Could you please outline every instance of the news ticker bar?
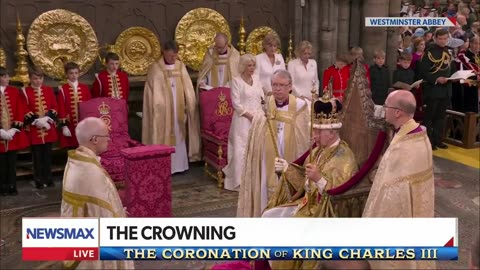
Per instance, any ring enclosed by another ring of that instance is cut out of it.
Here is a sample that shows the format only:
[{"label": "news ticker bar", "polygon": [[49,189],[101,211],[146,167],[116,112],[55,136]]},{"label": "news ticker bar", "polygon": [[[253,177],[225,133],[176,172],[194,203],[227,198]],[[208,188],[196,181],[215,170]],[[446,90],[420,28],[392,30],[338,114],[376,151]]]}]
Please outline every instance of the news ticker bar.
[{"label": "news ticker bar", "polygon": [[23,260],[265,260],[356,260],[360,259],[377,260],[458,260],[458,247],[111,247],[89,248],[71,248],[23,248],[22,253]]},{"label": "news ticker bar", "polygon": [[69,219],[23,218],[22,223],[22,248],[43,248],[56,247],[60,248],[141,247],[251,247],[252,243],[257,247],[287,247],[293,245],[303,247],[416,247],[458,247],[458,226],[456,218],[374,218],[370,219],[364,218],[321,219],[317,218],[257,218],[112,218],[90,219],[73,218]]}]

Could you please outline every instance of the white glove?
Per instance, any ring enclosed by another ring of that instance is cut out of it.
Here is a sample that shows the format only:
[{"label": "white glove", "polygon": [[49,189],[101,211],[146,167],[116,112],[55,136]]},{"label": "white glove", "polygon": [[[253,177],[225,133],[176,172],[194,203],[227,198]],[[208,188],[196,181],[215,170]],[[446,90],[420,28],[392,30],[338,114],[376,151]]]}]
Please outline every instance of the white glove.
[{"label": "white glove", "polygon": [[53,124],[55,121],[51,118],[47,116],[43,116],[45,117],[41,117],[47,120],[45,121],[49,123],[49,124]]},{"label": "white glove", "polygon": [[325,188],[327,184],[327,181],[323,178],[321,178],[317,183],[316,181],[317,189],[318,189],[320,194],[322,193]]},{"label": "white glove", "polygon": [[21,131],[19,131],[19,130],[15,128],[12,128],[8,130],[7,133],[13,138],[16,133]]},{"label": "white glove", "polygon": [[62,132],[65,137],[71,137],[72,135],[68,127],[67,126],[63,126],[62,128]]},{"label": "white glove", "polygon": [[10,136],[10,134],[6,131],[4,129],[0,129],[0,138],[4,140],[12,140],[12,136]]},{"label": "white glove", "polygon": [[41,121],[43,123],[48,123],[50,124],[54,123],[53,119],[49,118],[51,117],[45,116],[40,118],[39,117],[39,121]]},{"label": "white glove", "polygon": [[49,123],[53,123],[53,121],[50,117],[46,116],[44,117],[42,117],[35,120],[34,121],[32,124],[36,126],[38,128],[46,128],[44,129],[49,130],[51,127]]},{"label": "white glove", "polygon": [[286,160],[279,158],[275,158],[275,171],[278,172],[285,172],[287,170],[288,166],[288,162]]},{"label": "white glove", "polygon": [[49,130],[51,127],[49,123],[48,122],[44,122],[46,123],[43,123],[42,127],[46,129],[47,130]]},{"label": "white glove", "polygon": [[41,123],[40,119],[36,118],[38,119],[35,119],[32,123],[32,125],[36,126],[37,128],[41,128],[43,127]]}]

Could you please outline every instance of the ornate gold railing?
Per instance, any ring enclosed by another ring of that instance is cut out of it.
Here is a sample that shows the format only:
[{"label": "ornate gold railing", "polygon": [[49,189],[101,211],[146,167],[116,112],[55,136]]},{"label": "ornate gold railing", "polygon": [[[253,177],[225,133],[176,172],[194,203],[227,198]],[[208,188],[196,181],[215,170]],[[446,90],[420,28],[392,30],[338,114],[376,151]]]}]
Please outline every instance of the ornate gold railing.
[{"label": "ornate gold railing", "polygon": [[470,149],[480,147],[480,115],[476,113],[472,112],[463,113],[451,110],[447,110],[446,125],[444,139],[445,142],[464,148]]}]

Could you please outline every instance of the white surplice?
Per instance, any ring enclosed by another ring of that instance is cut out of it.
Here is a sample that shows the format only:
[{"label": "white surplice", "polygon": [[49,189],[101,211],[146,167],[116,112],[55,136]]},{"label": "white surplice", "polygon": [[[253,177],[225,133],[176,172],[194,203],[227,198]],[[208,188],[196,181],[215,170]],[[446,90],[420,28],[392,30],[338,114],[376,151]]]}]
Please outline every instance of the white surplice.
[{"label": "white surplice", "polygon": [[[309,59],[306,65],[306,67],[300,59],[295,59],[288,62],[288,70],[292,76],[293,94],[298,97],[303,97],[311,99],[311,92],[313,86],[318,94],[319,84],[317,65],[316,61],[312,59]],[[315,85],[312,84],[312,81],[315,81]]]},{"label": "white surplice", "polygon": [[[225,77],[227,66],[226,64],[219,64],[218,66],[217,64],[218,70],[218,87],[230,87],[230,83]],[[210,70],[207,74],[206,78],[204,81],[204,83],[208,86],[215,88],[216,87],[212,85],[212,71]],[[219,58],[228,58],[228,54],[223,54],[225,55],[218,55]]]},{"label": "white surplice", "polygon": [[248,140],[248,135],[251,124],[251,121],[242,116],[247,112],[253,115],[259,113],[263,113],[261,103],[261,99],[264,95],[260,82],[257,76],[252,76],[253,81],[252,85],[247,84],[241,77],[236,77],[232,79],[231,95],[234,112],[229,133],[228,146],[228,165],[222,170],[225,174],[224,187],[229,190],[238,190],[244,169],[246,145]]},{"label": "white surplice", "polygon": [[[186,143],[185,139],[182,134],[178,121],[174,121],[174,130],[176,141],[175,149],[175,153],[171,153],[171,173],[183,172],[189,169],[187,148],[186,147]],[[173,100],[177,99],[176,81],[175,77],[169,77],[171,87]],[[173,101],[173,110],[174,108],[173,115],[176,116],[177,114],[177,103]],[[167,70],[175,70],[175,64],[169,65],[166,64],[165,66]]]},{"label": "white surplice", "polygon": [[271,77],[276,70],[282,69],[286,68],[284,60],[282,54],[275,54],[275,60],[273,66],[267,54],[265,52],[260,54],[256,55],[256,68],[255,73],[259,78],[265,94],[272,91],[271,82]]}]

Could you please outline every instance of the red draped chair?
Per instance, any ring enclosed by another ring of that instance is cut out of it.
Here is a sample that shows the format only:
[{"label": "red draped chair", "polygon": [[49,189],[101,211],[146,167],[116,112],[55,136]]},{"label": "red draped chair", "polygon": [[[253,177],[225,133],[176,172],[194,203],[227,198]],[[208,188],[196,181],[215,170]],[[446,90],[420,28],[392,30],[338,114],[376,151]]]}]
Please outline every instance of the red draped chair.
[{"label": "red draped chair", "polygon": [[171,163],[170,156],[174,151],[173,147],[162,145],[145,145],[130,138],[128,131],[128,108],[125,100],[102,97],[89,100],[79,104],[79,120],[89,117],[96,117],[101,119],[109,126],[110,140],[107,151],[101,154],[101,163],[117,186],[122,201],[131,217],[167,217],[172,215],[171,200]]},{"label": "red draped chair", "polygon": [[[223,186],[223,182],[224,176],[222,170],[227,164],[228,138],[233,113],[233,109],[230,94],[230,88],[219,87],[206,91],[201,91],[199,95],[201,122],[201,134],[203,149],[203,155],[205,163],[205,173],[217,180],[219,189]],[[214,170],[213,172],[210,167]]]},{"label": "red draped chair", "polygon": [[143,145],[142,143],[132,140],[128,133],[128,123],[127,110],[128,112],[126,101],[122,99],[104,98],[96,98],[89,101],[80,103],[79,108],[79,120],[89,117],[94,117],[101,118],[106,123],[109,128],[111,141],[109,141],[108,150],[101,155],[101,163],[107,171],[114,182],[119,186],[124,185],[124,161],[120,151],[121,149]]}]

